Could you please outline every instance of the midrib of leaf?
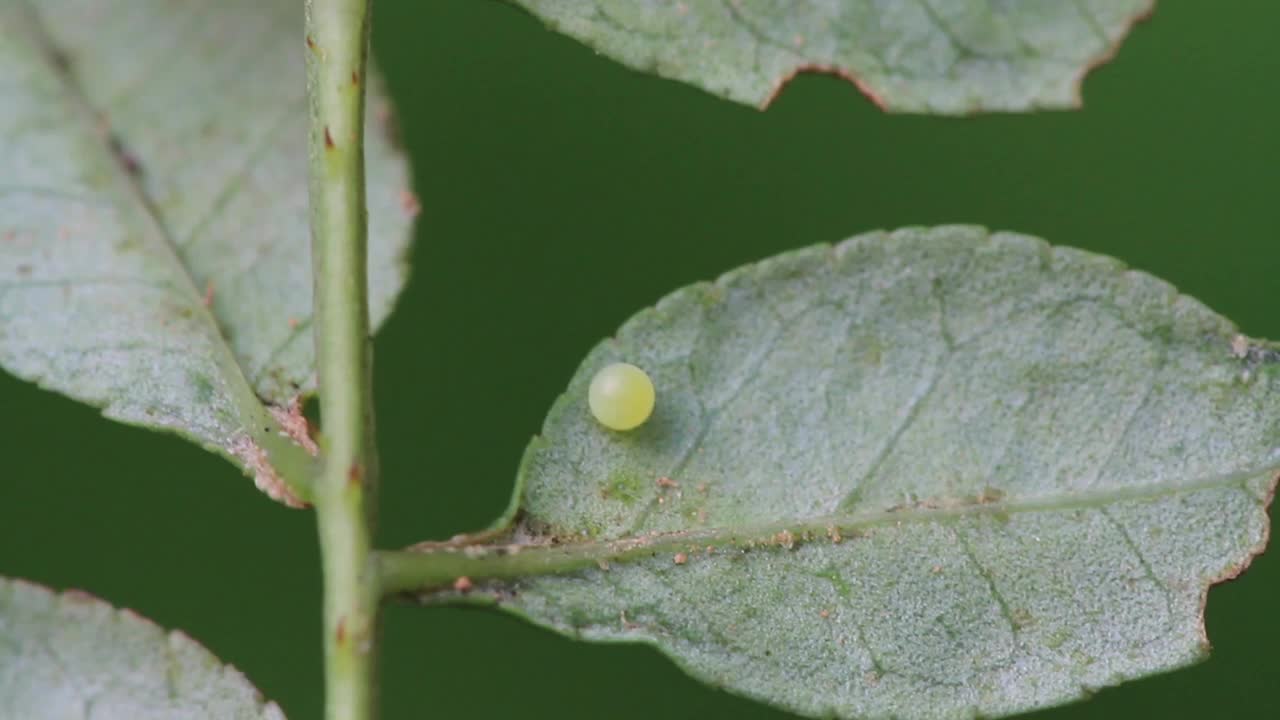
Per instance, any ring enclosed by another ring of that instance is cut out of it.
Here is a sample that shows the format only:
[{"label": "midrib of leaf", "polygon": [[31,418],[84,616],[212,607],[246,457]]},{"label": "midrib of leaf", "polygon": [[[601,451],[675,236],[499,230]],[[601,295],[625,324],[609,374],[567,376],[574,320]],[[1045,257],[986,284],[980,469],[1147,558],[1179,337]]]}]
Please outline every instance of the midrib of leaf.
[{"label": "midrib of leaf", "polygon": [[[91,102],[69,64],[59,60],[67,56],[57,45],[30,0],[22,0],[15,15],[19,23],[40,49],[45,61],[61,82],[67,96],[71,98],[82,123],[98,141],[95,145],[111,172],[112,188],[117,199],[130,202],[136,215],[145,222],[144,240],[166,260],[181,286],[175,289],[187,296],[212,342],[214,364],[221,374],[245,436],[258,444],[270,460],[271,468],[253,468],[250,459],[236,455],[228,446],[215,448],[234,461],[246,464],[255,475],[273,470],[295,496],[284,501],[296,505],[309,500],[312,459],[303,449],[288,439],[282,429],[260,401],[249,382],[246,370],[239,363],[212,310],[204,301],[204,295],[152,200],[134,174],[126,167],[110,140],[117,136]],[[259,427],[267,431],[260,434],[255,432]]]},{"label": "midrib of leaf", "polygon": [[[745,525],[636,535],[617,539],[580,542],[556,542],[554,537],[531,533],[533,541],[518,538],[518,528],[509,528],[509,541],[481,545],[464,542],[426,543],[402,551],[381,553],[386,592],[443,590],[457,578],[501,580],[571,572],[610,563],[619,563],[666,553],[697,553],[732,548],[792,547],[813,541],[856,541],[857,535],[882,526],[927,523],[943,523],[980,516],[1000,517],[1022,514],[1105,508],[1120,502],[1156,500],[1174,495],[1206,490],[1236,488],[1263,506],[1268,506],[1280,475],[1280,459],[1255,468],[1186,480],[1011,500],[995,500],[980,498],[939,498],[900,508],[842,512],[818,517]],[[1270,476],[1262,496],[1249,489],[1248,482]],[[482,539],[489,540],[493,534],[485,533]]]}]

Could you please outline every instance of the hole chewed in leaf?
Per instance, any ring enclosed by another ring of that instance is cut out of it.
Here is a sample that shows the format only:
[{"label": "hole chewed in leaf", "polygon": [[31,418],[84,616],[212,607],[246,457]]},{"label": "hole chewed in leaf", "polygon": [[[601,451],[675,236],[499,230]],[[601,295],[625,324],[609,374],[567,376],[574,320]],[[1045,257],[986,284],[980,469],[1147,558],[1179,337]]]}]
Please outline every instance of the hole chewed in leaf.
[{"label": "hole chewed in leaf", "polygon": [[882,110],[889,110],[884,98],[866,82],[858,78],[852,71],[833,65],[818,63],[809,63],[796,66],[793,70],[778,78],[767,95],[758,105],[759,109],[764,110],[768,109],[791,81],[801,74],[817,74],[830,75],[844,80],[852,84],[878,108]]},{"label": "hole chewed in leaf", "polygon": [[637,70],[684,82],[735,101],[765,108],[798,73],[815,72],[835,75],[850,81],[885,111],[951,115],[1075,108],[1080,105],[1080,84],[1087,72],[1113,57],[1133,24],[1151,13],[1155,0],[1108,0],[1104,2],[907,3],[834,0],[790,3],[735,0],[698,3],[616,0],[574,3],[561,0],[513,0],[554,28]]}]

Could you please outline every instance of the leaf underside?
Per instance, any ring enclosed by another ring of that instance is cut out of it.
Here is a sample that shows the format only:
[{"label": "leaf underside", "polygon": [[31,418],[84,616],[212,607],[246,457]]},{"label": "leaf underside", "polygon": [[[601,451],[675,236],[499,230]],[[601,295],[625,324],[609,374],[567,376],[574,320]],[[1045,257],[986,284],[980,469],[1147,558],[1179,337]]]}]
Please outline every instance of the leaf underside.
[{"label": "leaf underside", "polygon": [[985,0],[915,0],[908,2],[861,0],[512,0],[557,30],[632,68],[685,82],[738,102],[766,107],[789,80],[802,71],[836,74],[852,82],[880,107],[888,111],[953,115],[990,111],[1078,108],[1083,77],[1114,54],[1133,23],[1151,12],[1155,0],[1088,0],[1037,2],[989,2]]},{"label": "leaf underside", "polygon": [[[1076,700],[1103,686],[1193,663],[1207,652],[1202,610],[1209,585],[1238,574],[1265,545],[1280,448],[1280,351],[1244,337],[1226,320],[1162,281],[1100,256],[1023,236],[964,226],[861,235],[839,245],[798,250],[678,291],[633,318],[589,354],[527,452],[519,475],[521,506],[509,541],[592,559],[563,574],[476,582],[467,595],[445,589],[427,600],[490,602],[576,638],[652,643],[705,682],[811,716],[853,718],[963,718],[1005,715]],[[586,389],[595,370],[616,360],[646,368],[658,389],[658,407],[648,423],[629,433],[612,433],[592,421]]]},{"label": "leaf underside", "polygon": [[115,609],[95,598],[77,591],[58,594],[28,582],[0,578],[0,713],[1,717],[28,720],[91,718],[95,720],[203,720],[210,718],[233,720],[284,720],[284,715],[274,703],[267,703],[239,672],[221,662],[195,641],[180,632],[167,632],[131,611]]},{"label": "leaf underside", "polygon": [[[0,365],[16,375],[101,408],[106,416],[123,422],[176,432],[237,462],[282,499],[297,500],[274,472],[306,463],[306,453],[282,435],[298,423],[280,410],[315,389],[307,187],[307,114],[301,5],[293,0],[202,2],[195,0],[13,0],[0,7],[0,216]],[[376,119],[368,134],[371,314],[375,325],[385,318],[407,277],[402,257],[408,245],[414,207],[404,162]],[[375,116],[388,113],[386,102],[376,90],[370,97]]]}]

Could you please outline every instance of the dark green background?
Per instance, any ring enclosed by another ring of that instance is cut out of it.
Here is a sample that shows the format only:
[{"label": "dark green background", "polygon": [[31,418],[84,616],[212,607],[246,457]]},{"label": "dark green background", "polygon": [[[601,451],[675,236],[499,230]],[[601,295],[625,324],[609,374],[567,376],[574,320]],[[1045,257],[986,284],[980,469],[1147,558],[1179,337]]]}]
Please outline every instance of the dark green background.
[{"label": "dark green background", "polygon": [[[381,544],[392,546],[479,528],[503,509],[523,446],[587,349],[631,314],[675,288],[780,251],[880,228],[959,221],[1013,229],[1116,256],[1175,283],[1256,335],[1280,338],[1280,197],[1279,49],[1280,3],[1164,2],[1109,65],[1087,80],[1083,112],[956,119],[884,116],[851,87],[829,77],[803,77],[765,114],[680,85],[631,73],[502,4],[472,0],[380,0],[373,43],[399,107],[423,205],[410,285],[377,343],[378,410],[385,475]],[[4,477],[0,487],[0,572],[61,587],[80,587],[189,633],[244,671],[296,720],[321,715],[318,562],[312,513],[287,510],[262,498],[231,466],[175,438],[105,422],[91,409],[0,376]],[[580,645],[494,612],[394,608],[387,615],[383,674],[385,718],[449,717],[781,718],[775,711],[699,686],[647,647]],[[1280,557],[1262,557],[1243,579],[1212,591],[1208,620],[1214,659],[1195,668],[1106,691],[1091,702],[1040,714],[1047,719],[1142,715],[1175,718],[1280,714]]]}]

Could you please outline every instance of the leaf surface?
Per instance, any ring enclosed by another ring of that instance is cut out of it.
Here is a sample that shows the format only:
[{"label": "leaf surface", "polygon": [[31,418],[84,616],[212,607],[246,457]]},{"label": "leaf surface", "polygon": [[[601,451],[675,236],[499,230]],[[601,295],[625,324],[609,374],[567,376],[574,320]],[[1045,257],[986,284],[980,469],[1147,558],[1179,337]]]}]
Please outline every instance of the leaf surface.
[{"label": "leaf surface", "polygon": [[131,611],[114,609],[102,601],[77,591],[57,594],[31,583],[0,578],[0,716],[28,720],[63,720],[73,718],[117,720],[284,720],[284,715],[274,703],[267,703],[238,671],[222,663],[194,640],[179,632],[167,632]]},{"label": "leaf surface", "polygon": [[[0,366],[19,376],[101,408],[111,419],[177,432],[238,462],[272,495],[295,504],[302,498],[280,478],[300,475],[310,457],[284,434],[299,421],[284,410],[315,388],[307,186],[307,115],[301,5],[291,0],[174,1],[6,0],[0,7],[0,207]],[[409,243],[413,203],[404,161],[374,121],[368,134],[371,314],[375,324],[384,320],[407,276],[402,257]],[[388,112],[385,101],[376,93],[370,98],[375,114]]]},{"label": "leaf surface", "polygon": [[1087,0],[1061,1],[913,0],[898,2],[867,0],[512,0],[558,30],[633,68],[689,83],[737,102],[766,107],[789,80],[802,71],[836,74],[856,84],[875,103],[888,111],[943,114],[1071,108],[1080,105],[1080,84],[1089,70],[1112,57],[1133,23],[1151,12],[1155,0]]},{"label": "leaf surface", "polygon": [[[1022,236],[964,226],[859,235],[839,245],[801,249],[678,291],[633,318],[589,354],[527,452],[520,473],[520,508],[506,545],[468,548],[468,558],[497,552],[497,572],[427,596],[434,601],[488,601],[577,638],[652,643],[703,681],[817,718],[964,718],[1012,714],[1082,698],[1099,687],[1193,663],[1208,652],[1202,610],[1209,585],[1240,573],[1266,543],[1269,504],[1280,468],[1280,351],[1241,336],[1232,324],[1160,280],[1100,256]],[[587,406],[587,386],[597,369],[619,360],[647,369],[657,388],[657,408],[648,423],[629,433],[610,432],[595,422]]]}]

